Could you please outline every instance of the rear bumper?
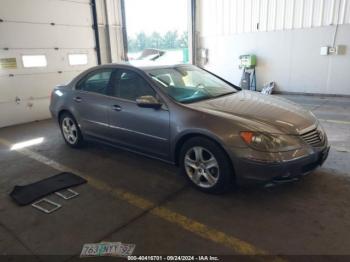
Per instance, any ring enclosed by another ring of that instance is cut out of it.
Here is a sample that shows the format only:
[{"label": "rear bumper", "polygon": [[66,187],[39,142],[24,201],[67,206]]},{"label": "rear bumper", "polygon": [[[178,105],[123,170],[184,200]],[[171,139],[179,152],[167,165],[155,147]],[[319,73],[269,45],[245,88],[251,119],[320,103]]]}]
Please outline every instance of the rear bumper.
[{"label": "rear bumper", "polygon": [[54,111],[50,108],[50,113],[52,118],[56,119],[57,117],[57,116]]},{"label": "rear bumper", "polygon": [[52,99],[51,100],[49,107],[49,111],[52,117],[53,118],[57,118],[57,113],[55,112]]},{"label": "rear bumper", "polygon": [[266,162],[254,160],[243,157],[232,159],[234,163],[236,178],[239,185],[274,182],[281,183],[295,180],[310,173],[318,167],[322,165],[325,161],[327,159],[330,147],[326,144],[324,147],[313,150],[304,156],[292,159],[288,159],[271,162]]}]

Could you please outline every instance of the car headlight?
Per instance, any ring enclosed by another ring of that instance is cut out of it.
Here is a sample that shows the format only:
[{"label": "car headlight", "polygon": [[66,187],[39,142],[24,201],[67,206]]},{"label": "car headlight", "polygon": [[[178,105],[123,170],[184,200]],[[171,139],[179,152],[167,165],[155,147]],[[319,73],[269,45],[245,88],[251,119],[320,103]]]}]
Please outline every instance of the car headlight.
[{"label": "car headlight", "polygon": [[300,139],[296,136],[288,135],[274,134],[270,134],[258,132],[252,132],[246,131],[244,132],[240,132],[240,136],[247,145],[252,148],[259,151],[275,153],[276,152],[283,152],[295,150],[301,148],[301,143]]}]

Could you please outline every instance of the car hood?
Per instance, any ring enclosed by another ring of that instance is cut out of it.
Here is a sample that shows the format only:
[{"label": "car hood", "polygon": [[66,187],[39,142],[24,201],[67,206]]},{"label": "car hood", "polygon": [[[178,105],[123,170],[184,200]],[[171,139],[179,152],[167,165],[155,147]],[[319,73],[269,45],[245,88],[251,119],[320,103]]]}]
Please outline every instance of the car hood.
[{"label": "car hood", "polygon": [[[194,103],[190,105],[191,108],[224,117],[232,120],[232,118],[250,120],[250,123],[256,124],[256,126],[263,127],[267,125],[283,133],[290,134],[299,134],[304,129],[308,128],[318,122],[311,112],[292,102],[283,98],[260,94],[260,93],[249,91],[241,91],[234,94],[219,98]],[[264,132],[268,130],[260,130]]]}]

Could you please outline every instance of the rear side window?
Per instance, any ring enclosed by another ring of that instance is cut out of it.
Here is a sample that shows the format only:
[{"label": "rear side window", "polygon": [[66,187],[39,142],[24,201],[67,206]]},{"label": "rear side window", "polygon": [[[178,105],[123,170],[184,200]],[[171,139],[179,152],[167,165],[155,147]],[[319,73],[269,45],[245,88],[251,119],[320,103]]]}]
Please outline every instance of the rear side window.
[{"label": "rear side window", "polygon": [[108,87],[110,86],[110,81],[113,70],[114,69],[104,69],[106,70],[102,70],[96,71],[91,73],[77,84],[76,89],[79,90],[95,93],[102,94],[107,94]]},{"label": "rear side window", "polygon": [[113,87],[112,94],[113,96],[132,101],[136,101],[136,99],[142,96],[155,96],[156,94],[153,89],[146,80],[137,73],[129,70],[119,70],[115,76],[113,80]]}]

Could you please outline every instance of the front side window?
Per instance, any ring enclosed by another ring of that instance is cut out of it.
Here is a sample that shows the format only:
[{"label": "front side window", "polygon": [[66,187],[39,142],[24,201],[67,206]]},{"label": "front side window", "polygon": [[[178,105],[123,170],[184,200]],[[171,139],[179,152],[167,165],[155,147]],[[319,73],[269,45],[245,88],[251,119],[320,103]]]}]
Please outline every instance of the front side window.
[{"label": "front side window", "polygon": [[137,73],[130,70],[119,70],[113,78],[113,86],[112,95],[116,97],[132,101],[136,101],[136,99],[142,96],[155,96],[156,94],[153,89],[146,80]]},{"label": "front side window", "polygon": [[148,71],[148,74],[157,82],[162,86],[164,91],[171,97],[177,101],[183,103],[190,103],[215,98],[226,95],[232,94],[238,91],[237,89],[215,76],[199,68],[191,66],[179,66],[179,67],[155,69]]},{"label": "front side window", "polygon": [[90,73],[88,76],[78,83],[76,89],[79,90],[95,93],[103,94],[107,94],[107,90],[110,85],[111,76],[113,71],[113,69],[104,69],[106,70],[101,70],[96,72]]}]

